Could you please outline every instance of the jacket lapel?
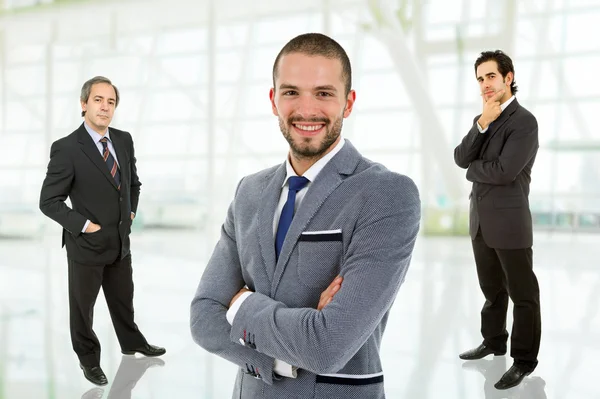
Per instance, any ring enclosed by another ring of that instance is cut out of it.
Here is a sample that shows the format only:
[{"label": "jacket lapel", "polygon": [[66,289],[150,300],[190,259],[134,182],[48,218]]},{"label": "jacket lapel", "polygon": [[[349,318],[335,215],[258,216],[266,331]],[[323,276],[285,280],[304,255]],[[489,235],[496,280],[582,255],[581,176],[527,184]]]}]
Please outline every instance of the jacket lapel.
[{"label": "jacket lapel", "polygon": [[261,254],[264,262],[268,279],[271,283],[275,268],[275,241],[273,229],[273,222],[275,213],[279,202],[282,185],[286,175],[285,163],[275,170],[274,174],[270,175],[265,178],[261,194],[260,203],[258,214],[259,245]]},{"label": "jacket lapel", "polygon": [[352,174],[361,158],[361,156],[347,139],[344,146],[323,169],[309,187],[293,219],[283,244],[272,281],[271,293],[274,294],[284,272],[292,252],[295,247],[302,232],[306,230],[307,226],[332,192],[336,190],[343,181],[346,176]]},{"label": "jacket lapel", "polygon": [[81,149],[90,160],[100,171],[114,188],[117,189],[117,187],[114,179],[111,175],[106,164],[99,151],[92,139],[82,123],[78,131],[78,140],[81,146]]},{"label": "jacket lapel", "polygon": [[484,153],[492,138],[509,119],[511,115],[515,112],[519,106],[516,97],[511,103],[490,126],[487,133],[489,136],[483,145],[480,154]]}]

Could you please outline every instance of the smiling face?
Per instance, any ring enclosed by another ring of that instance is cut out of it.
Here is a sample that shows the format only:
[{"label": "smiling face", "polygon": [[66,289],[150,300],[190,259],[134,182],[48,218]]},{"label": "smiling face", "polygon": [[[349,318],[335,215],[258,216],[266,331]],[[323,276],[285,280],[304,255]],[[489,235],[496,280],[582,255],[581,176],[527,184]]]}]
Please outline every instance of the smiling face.
[{"label": "smiling face", "polygon": [[89,97],[86,102],[81,101],[82,111],[85,111],[85,121],[88,125],[97,132],[103,135],[106,131],[113,117],[116,106],[116,93],[112,85],[107,83],[97,83],[92,85]]},{"label": "smiling face", "polygon": [[512,96],[511,85],[513,78],[512,72],[507,73],[506,77],[503,77],[499,71],[496,61],[487,61],[480,64],[477,68],[476,73],[476,77],[480,87],[480,92],[484,101],[488,100],[501,90],[506,90],[500,101],[501,104],[508,100]]},{"label": "smiling face", "polygon": [[281,131],[289,144],[292,157],[299,161],[309,161],[313,163],[332,150],[339,141],[343,123],[343,119],[350,115],[355,98],[355,93],[352,89],[346,96],[345,84],[342,77],[342,64],[338,59],[321,56],[312,56],[297,52],[287,54],[281,57],[278,67],[278,73],[275,82],[276,87],[270,90],[270,96],[273,114],[278,117]]}]

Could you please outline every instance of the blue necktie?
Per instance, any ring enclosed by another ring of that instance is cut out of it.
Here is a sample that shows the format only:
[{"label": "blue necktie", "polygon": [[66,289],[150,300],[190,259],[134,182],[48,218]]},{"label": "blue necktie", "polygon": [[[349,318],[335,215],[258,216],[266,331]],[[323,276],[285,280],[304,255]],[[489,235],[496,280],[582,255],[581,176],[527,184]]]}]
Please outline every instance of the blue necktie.
[{"label": "blue necktie", "polygon": [[103,137],[100,141],[103,146],[103,158],[106,163],[110,173],[114,179],[117,186],[120,191],[120,174],[117,162],[116,161],[110,152],[107,143],[109,138]]},{"label": "blue necktie", "polygon": [[297,192],[303,189],[307,185],[309,181],[307,178],[300,176],[293,176],[288,179],[289,189],[287,200],[282,210],[277,229],[275,246],[276,252],[276,259],[278,259],[284,240],[293,218],[295,205],[295,201]]}]

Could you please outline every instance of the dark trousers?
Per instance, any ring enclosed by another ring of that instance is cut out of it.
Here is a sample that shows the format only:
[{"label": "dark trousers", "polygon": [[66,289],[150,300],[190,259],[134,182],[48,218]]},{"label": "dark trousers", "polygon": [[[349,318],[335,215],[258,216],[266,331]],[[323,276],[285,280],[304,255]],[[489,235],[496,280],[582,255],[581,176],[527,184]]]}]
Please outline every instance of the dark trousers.
[{"label": "dark trousers", "polygon": [[486,246],[480,231],[472,242],[478,277],[480,286],[486,300],[481,311],[481,332],[483,336],[485,345],[497,351],[506,351],[508,333],[506,329],[506,321],[509,297],[514,302],[513,323],[511,335],[511,356],[518,363],[535,367],[539,350],[541,335],[541,323],[539,289],[538,282],[533,270],[533,256],[531,248],[519,249],[496,249]]},{"label": "dark trousers", "polygon": [[102,287],[112,321],[121,349],[128,350],[142,346],[147,342],[134,321],[133,296],[134,287],[132,277],[131,255],[110,264],[100,266],[83,264],[68,260],[70,323],[71,337],[73,348],[79,358],[81,364],[85,366],[98,366],[100,362],[100,343],[92,328],[94,307],[100,288]]}]

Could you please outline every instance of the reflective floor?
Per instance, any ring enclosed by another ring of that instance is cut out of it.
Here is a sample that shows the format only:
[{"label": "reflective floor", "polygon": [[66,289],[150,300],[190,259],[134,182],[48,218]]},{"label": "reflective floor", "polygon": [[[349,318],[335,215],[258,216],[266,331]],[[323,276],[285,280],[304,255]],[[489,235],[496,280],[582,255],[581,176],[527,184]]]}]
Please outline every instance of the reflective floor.
[{"label": "reflective floor", "polygon": [[[103,346],[102,365],[110,384],[103,388],[96,388],[84,379],[71,349],[68,328],[66,263],[57,231],[40,240],[0,240],[0,399],[91,398],[189,399],[230,398],[236,366],[207,353],[192,342],[188,325],[189,305],[202,271],[207,252],[214,244],[213,238],[190,232],[138,231],[132,236],[135,288],[136,321],[150,342],[167,348],[167,354],[157,360],[121,356],[102,294],[96,306],[95,330]],[[600,236],[536,233],[534,252],[535,268],[541,288],[543,334],[538,369],[519,386],[507,391],[497,391],[492,386],[512,363],[509,357],[490,357],[476,362],[462,362],[457,353],[479,344],[479,309],[484,301],[478,286],[468,238],[419,238],[411,268],[391,313],[382,349],[387,397],[419,399],[523,398],[582,399],[600,398],[600,313]]]}]

